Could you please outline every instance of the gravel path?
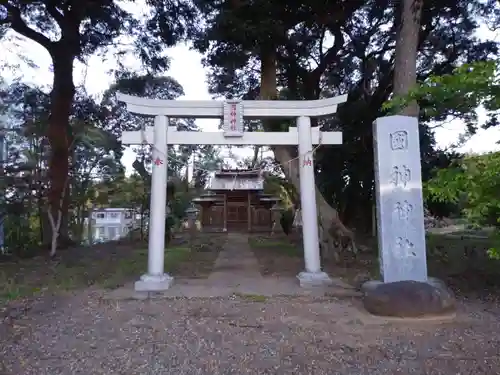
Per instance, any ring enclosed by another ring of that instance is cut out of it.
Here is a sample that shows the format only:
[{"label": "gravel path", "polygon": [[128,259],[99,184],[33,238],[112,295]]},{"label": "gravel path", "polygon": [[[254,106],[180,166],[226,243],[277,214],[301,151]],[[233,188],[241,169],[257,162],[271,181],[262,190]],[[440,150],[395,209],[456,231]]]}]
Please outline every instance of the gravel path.
[{"label": "gravel path", "polygon": [[262,302],[252,301],[243,297],[224,299],[121,301],[102,301],[99,292],[87,292],[51,301],[35,303],[29,311],[13,311],[10,318],[0,324],[0,374],[24,374],[49,375],[66,374],[302,374],[434,374],[456,375],[461,374],[500,374],[500,309],[490,304],[462,302],[458,318],[452,322],[389,322],[371,317],[360,312],[352,300],[314,299],[310,297],[291,298],[279,297]]}]

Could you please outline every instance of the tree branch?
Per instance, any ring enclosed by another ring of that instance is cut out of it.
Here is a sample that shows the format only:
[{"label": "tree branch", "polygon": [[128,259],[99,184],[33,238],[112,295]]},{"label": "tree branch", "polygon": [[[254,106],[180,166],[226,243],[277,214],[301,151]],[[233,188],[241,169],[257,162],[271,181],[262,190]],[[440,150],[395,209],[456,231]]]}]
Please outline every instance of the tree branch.
[{"label": "tree branch", "polygon": [[0,4],[4,6],[7,10],[7,18],[5,23],[10,22],[10,26],[13,30],[27,38],[39,44],[48,50],[52,47],[52,43],[49,38],[29,27],[23,19],[21,13],[20,9],[12,5],[7,3],[7,1],[2,1]]},{"label": "tree branch", "polygon": [[62,30],[65,26],[65,20],[63,14],[58,11],[57,7],[52,3],[48,3],[50,4],[44,3],[45,7],[47,11],[54,19]]},{"label": "tree branch", "polygon": [[339,51],[343,46],[345,41],[341,30],[339,28],[335,30],[334,35],[335,40],[333,46],[324,54],[322,59],[319,63],[317,67],[311,72],[312,76],[319,80],[319,78],[323,73],[325,71],[326,67],[330,65],[336,57]]},{"label": "tree branch", "polygon": [[261,146],[254,146],[253,155],[253,157],[251,163],[251,168],[254,169],[256,167],[258,159],[259,153]]}]

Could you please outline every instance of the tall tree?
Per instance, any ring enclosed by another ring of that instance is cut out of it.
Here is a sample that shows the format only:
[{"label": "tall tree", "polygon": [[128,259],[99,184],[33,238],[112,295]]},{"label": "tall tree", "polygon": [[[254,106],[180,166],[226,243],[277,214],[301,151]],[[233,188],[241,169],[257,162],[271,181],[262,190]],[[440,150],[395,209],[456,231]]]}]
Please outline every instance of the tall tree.
[{"label": "tall tree", "polygon": [[[205,63],[210,69],[210,87],[213,93],[230,97],[242,97],[248,99],[316,99],[320,97],[349,93],[348,103],[339,107],[338,116],[317,122],[326,130],[343,130],[344,144],[341,149],[324,147],[317,153],[317,179],[321,194],[317,194],[323,238],[329,239],[330,223],[334,222],[337,230],[342,235],[353,236],[340,219],[368,228],[373,194],[373,162],[371,125],[374,119],[385,114],[381,108],[393,91],[396,35],[400,27],[401,2],[385,0],[321,2],[286,1],[219,1],[197,0],[196,3],[206,19],[194,45],[206,55]],[[447,0],[438,3],[424,2],[418,38],[419,61],[417,75],[420,80],[432,75],[450,72],[459,62],[480,60],[496,49],[496,43],[478,41],[474,34],[480,18],[497,5],[492,2]],[[433,152],[434,142],[431,131],[423,126],[421,134],[424,165]],[[296,150],[286,147],[272,147],[276,158],[283,167],[296,155]],[[285,130],[289,122],[263,121],[264,130]],[[299,189],[297,169],[284,167],[288,179]]]},{"label": "tall tree", "polygon": [[[69,149],[74,136],[69,125],[72,103],[75,93],[73,70],[75,59],[83,61],[95,53],[113,47],[119,37],[126,36],[133,39],[133,43],[125,48],[137,50],[137,55],[146,63],[150,71],[163,71],[168,65],[168,60],[162,53],[164,46],[173,45],[185,32],[184,16],[190,16],[189,7],[181,1],[150,1],[156,8],[149,14],[149,18],[140,17],[125,9],[120,2],[112,0],[95,1],[91,0],[72,0],[64,1],[42,0],[0,0],[0,37],[6,38],[11,34],[5,31],[12,31],[38,44],[47,50],[51,57],[53,71],[50,118],[47,135],[50,146],[49,174],[50,184],[49,200],[50,204],[49,213],[54,217],[61,213],[66,216],[68,205],[65,183],[69,167]],[[120,50],[115,55],[120,56]]]},{"label": "tall tree", "polygon": [[[394,95],[405,95],[417,85],[417,57],[420,29],[420,22],[423,4],[423,0],[402,0],[400,29],[398,35],[395,50],[394,79],[394,86],[393,91]],[[419,109],[417,101],[413,101],[402,109],[401,114],[414,117],[418,117]]]},{"label": "tall tree", "polygon": [[[140,130],[153,125],[154,118],[148,116],[141,116],[128,112],[125,105],[116,101],[116,92],[122,92],[131,95],[157,99],[172,100],[184,95],[183,87],[172,77],[149,74],[140,74],[128,72],[120,72],[117,77],[116,82],[104,93],[103,104],[107,109],[109,126],[114,129],[118,136],[125,130]],[[181,168],[185,167],[191,154],[195,151],[195,146],[168,147],[168,154],[164,156],[168,161],[168,173],[170,177],[179,177]],[[151,146],[146,145],[134,148],[138,155],[134,163],[133,167],[145,180],[149,180],[150,176],[148,169],[152,162]],[[198,129],[193,119],[171,119],[170,126],[177,126],[178,130],[189,131],[194,131]]]},{"label": "tall tree", "polygon": [[[65,180],[67,198],[71,201],[70,210],[73,215],[68,215],[68,224],[75,218],[78,224],[72,228],[81,228],[86,204],[89,199],[89,188],[96,177],[109,178],[124,169],[120,162],[122,154],[121,145],[107,123],[104,108],[82,90],[78,89],[73,102],[69,125],[73,134],[73,140],[70,146],[70,168]],[[52,227],[61,227],[64,219],[61,214],[47,217],[44,213],[47,206],[47,201],[49,146],[46,137],[50,111],[50,96],[39,88],[17,83],[8,86],[4,99],[11,109],[9,118],[12,124],[21,131],[12,148],[20,154],[18,166],[22,166],[24,176],[28,182],[28,195],[38,210],[35,214],[42,230],[51,229],[41,237],[50,237],[52,232],[52,243],[57,245],[57,232]],[[72,238],[78,242],[80,233],[72,232]],[[52,245],[52,254],[55,254],[55,245]],[[21,163],[22,158],[27,161]]]},{"label": "tall tree", "polygon": [[[248,99],[273,100],[280,98],[296,98],[316,99],[319,94],[318,85],[327,65],[334,60],[342,43],[342,36],[335,35],[335,44],[327,52],[323,48],[323,43],[328,31],[327,24],[335,25],[345,23],[360,4],[356,2],[341,1],[333,7],[321,2],[304,3],[300,2],[264,1],[257,0],[252,2],[232,1],[213,2],[198,1],[198,5],[208,18],[207,27],[200,34],[197,45],[202,52],[208,53],[206,62],[212,69],[212,91],[230,96],[242,96]],[[342,224],[336,211],[326,202],[321,193],[317,190],[321,232],[321,237],[332,245],[330,232],[331,222],[345,236],[353,238],[352,232]],[[296,149],[285,146],[272,146],[271,149],[288,179],[299,189],[298,163],[289,161],[297,157]],[[274,121],[262,121],[265,131],[285,130],[289,123],[282,123]],[[316,66],[312,71],[308,69],[308,62],[302,59],[307,55],[316,59]],[[243,75],[240,70],[250,73],[244,82],[239,81]],[[252,74],[251,70],[257,70],[259,75]]]}]

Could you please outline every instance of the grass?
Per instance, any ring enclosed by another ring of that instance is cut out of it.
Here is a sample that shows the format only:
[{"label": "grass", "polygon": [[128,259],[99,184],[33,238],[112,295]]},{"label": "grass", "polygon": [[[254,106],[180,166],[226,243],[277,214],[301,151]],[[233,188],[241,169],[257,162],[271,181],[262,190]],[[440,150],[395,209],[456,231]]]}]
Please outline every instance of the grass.
[{"label": "grass", "polygon": [[487,251],[492,245],[492,241],[486,237],[469,237],[465,234],[460,236],[454,234],[450,235],[429,234],[427,237],[427,252],[429,272],[448,276],[453,276],[465,273],[475,272],[487,277],[491,276],[496,277],[500,280],[500,261],[488,258]]},{"label": "grass", "polygon": [[288,238],[282,238],[273,236],[256,235],[249,237],[249,244],[256,258],[259,265],[259,271],[264,276],[271,276],[281,277],[294,276],[303,269],[303,252],[301,246],[294,245]]},{"label": "grass", "polygon": [[[475,292],[482,292],[500,286],[500,261],[492,259],[487,255],[487,251],[492,245],[492,240],[484,235],[488,232],[484,230],[463,230],[457,233],[443,234],[426,234],[428,275],[445,280],[457,290]],[[372,238],[363,243],[370,250],[360,253],[355,256],[349,253],[342,254],[341,262],[328,261],[323,264],[326,272],[345,278],[347,282],[357,283],[358,276],[364,274],[372,278],[379,278],[379,271],[376,240]],[[287,257],[291,262],[295,259],[304,257],[301,248],[286,241],[267,237],[254,237],[249,239],[250,246],[256,251],[256,255],[265,256],[266,260],[265,267],[269,268],[267,272],[271,274],[284,267]]]},{"label": "grass", "polygon": [[[101,286],[108,289],[113,289],[124,285],[129,280],[145,272],[147,268],[147,259],[148,249],[140,249],[134,253],[133,257],[119,259],[115,269],[106,277],[100,282]],[[165,272],[169,273],[173,271],[178,264],[190,257],[191,251],[189,247],[172,247],[165,249],[165,255],[164,253]]]},{"label": "grass", "polygon": [[[492,259],[487,255],[487,251],[492,245],[492,240],[487,237],[478,236],[477,233],[447,234],[428,233],[426,237],[427,259],[428,274],[461,285],[462,290],[468,283],[470,287],[479,289],[496,284],[500,285],[500,261]],[[378,257],[376,240],[372,239],[367,245],[370,250],[366,253],[361,253],[351,259],[346,268],[356,268],[361,269],[373,278],[379,277]]]},{"label": "grass", "polygon": [[289,242],[285,240],[273,239],[269,238],[257,237],[249,237],[249,244],[251,248],[258,249],[267,249],[273,252],[278,252],[284,255],[288,255],[294,257],[301,257],[303,254],[302,249]]},{"label": "grass", "polygon": [[[90,256],[82,256],[81,259],[69,261],[56,261],[42,257],[5,263],[0,263],[0,301],[13,300],[29,297],[46,293],[55,293],[82,289],[94,285],[104,288],[115,288],[133,280],[146,271],[147,267],[147,249],[141,248],[132,248],[130,249],[118,249],[114,253],[109,249],[110,255],[106,258],[100,259]],[[166,272],[170,272],[183,262],[190,258],[192,252],[189,247],[178,246],[165,249],[165,266]],[[95,249],[87,248],[88,253]]]}]

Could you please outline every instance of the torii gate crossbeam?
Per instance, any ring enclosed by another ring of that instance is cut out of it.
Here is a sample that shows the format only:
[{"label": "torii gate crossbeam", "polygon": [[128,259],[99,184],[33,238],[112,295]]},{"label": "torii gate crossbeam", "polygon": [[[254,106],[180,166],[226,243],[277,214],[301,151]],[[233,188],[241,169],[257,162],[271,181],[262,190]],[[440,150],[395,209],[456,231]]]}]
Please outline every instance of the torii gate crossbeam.
[{"label": "torii gate crossbeam", "polygon": [[[299,145],[299,140],[298,131],[296,127],[290,127],[288,132],[246,132],[243,137],[235,137],[229,138],[222,132],[209,132],[177,131],[176,126],[169,126],[168,130],[167,145],[174,145],[186,144],[197,145],[226,145],[229,143],[232,145],[269,145],[270,139],[274,145]],[[124,132],[121,140],[123,144],[139,144],[143,143],[154,144],[154,127],[149,127],[143,131],[134,131]],[[320,132],[319,128],[311,128],[311,140],[313,145],[324,144],[342,144],[342,132]]]}]

